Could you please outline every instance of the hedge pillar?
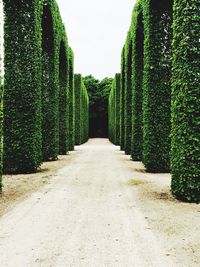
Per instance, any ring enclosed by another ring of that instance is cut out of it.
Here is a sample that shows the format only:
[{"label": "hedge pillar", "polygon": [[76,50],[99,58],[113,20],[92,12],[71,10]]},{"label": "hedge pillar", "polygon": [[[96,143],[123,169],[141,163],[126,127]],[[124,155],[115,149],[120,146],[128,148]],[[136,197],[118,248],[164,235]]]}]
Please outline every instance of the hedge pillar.
[{"label": "hedge pillar", "polygon": [[112,86],[109,97],[109,139],[114,145],[116,142],[116,119],[115,121],[116,115],[116,95],[115,84],[115,80],[113,80]]},{"label": "hedge pillar", "polygon": [[[3,137],[2,125],[3,119],[3,56],[1,52],[0,54],[0,193],[2,190],[2,170],[3,166],[2,161],[2,155],[3,149],[2,145]],[[1,21],[0,24],[0,52],[3,51],[3,35],[2,37],[3,29],[3,21]],[[3,2],[4,1],[0,0],[0,16],[3,16]]]},{"label": "hedge pillar", "polygon": [[143,81],[144,55],[144,33],[143,16],[143,12],[140,4],[135,7],[132,20],[133,44],[133,72],[132,81],[133,85],[132,106],[132,133],[131,152],[131,156],[133,160],[137,161],[141,161],[142,159],[143,132],[142,117],[142,107],[143,89],[142,85]]},{"label": "hedge pillar", "polygon": [[75,101],[74,82],[74,56],[73,52],[71,48],[69,48],[69,150],[72,151],[74,150],[75,138],[75,134],[74,136],[75,130]]},{"label": "hedge pillar", "polygon": [[143,10],[145,40],[144,43],[144,67],[143,90],[143,161],[147,171],[154,172],[168,172],[170,163],[170,133],[171,125],[170,120],[171,110],[170,112],[171,104],[171,63],[172,23],[172,0],[163,0],[159,1],[155,0],[143,0],[144,9]]},{"label": "hedge pillar", "polygon": [[87,141],[88,140],[88,136],[89,130],[88,132],[89,124],[88,126],[89,118],[89,100],[87,91],[82,78],[81,74],[75,74],[74,78],[75,84],[75,145],[79,145]]},{"label": "hedge pillar", "polygon": [[120,89],[120,148],[123,152],[124,148],[124,120],[125,122],[124,112],[125,104],[124,106],[125,96],[125,46],[122,51],[121,58],[121,68]]},{"label": "hedge pillar", "polygon": [[173,55],[172,104],[172,147],[171,158],[172,180],[172,192],[180,199],[200,203],[200,168],[199,166],[200,160],[200,80],[199,70],[200,62],[199,35],[200,17],[200,6],[198,0],[188,1],[179,1],[175,0],[174,5],[174,12],[173,33],[174,37],[173,46]]},{"label": "hedge pillar", "polygon": [[76,145],[80,145],[81,143],[81,110],[81,86],[82,78],[80,74],[75,74],[74,78],[75,86],[75,143]]},{"label": "hedge pillar", "polygon": [[69,146],[68,144],[69,140],[69,102],[68,81],[68,61],[67,48],[65,43],[62,39],[60,46],[59,59],[59,112],[59,153],[60,155],[64,155],[68,152]]},{"label": "hedge pillar", "polygon": [[56,26],[53,11],[52,5],[49,3],[44,5],[43,9],[42,18],[42,116],[42,129],[43,143],[42,147],[43,149],[43,161],[56,160],[59,153],[59,126],[58,111],[59,83],[59,74],[55,71],[60,72],[55,63],[57,52],[59,60],[59,47],[56,47],[56,38],[54,30]]},{"label": "hedge pillar", "polygon": [[5,62],[4,107],[4,168],[5,172],[20,173],[18,172],[27,173],[36,171],[42,162],[41,147],[41,81],[40,48],[40,42],[38,28],[40,28],[37,19],[37,7],[34,1],[22,1],[4,0],[5,22]]},{"label": "hedge pillar", "polygon": [[114,83],[115,81],[115,144],[118,145],[120,144],[120,75],[118,72],[115,76]]},{"label": "hedge pillar", "polygon": [[131,29],[128,33],[128,34],[125,47],[125,115],[124,113],[125,119],[125,134],[124,139],[125,147],[124,145],[125,152],[128,156],[131,152],[131,147],[132,127],[132,44],[133,46],[132,39],[132,34]]}]

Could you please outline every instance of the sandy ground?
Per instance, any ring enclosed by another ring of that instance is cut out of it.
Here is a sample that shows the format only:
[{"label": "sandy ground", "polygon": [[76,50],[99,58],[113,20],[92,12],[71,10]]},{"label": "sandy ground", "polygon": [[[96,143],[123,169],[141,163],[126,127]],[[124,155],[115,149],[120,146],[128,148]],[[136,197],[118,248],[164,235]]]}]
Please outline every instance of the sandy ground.
[{"label": "sandy ground", "polygon": [[[23,267],[60,267],[71,266],[100,267],[165,266],[200,266],[200,242],[199,238],[200,218],[200,206],[195,204],[188,204],[179,202],[170,195],[170,174],[147,174],[140,162],[131,162],[129,157],[120,152],[118,147],[111,145],[106,139],[93,139],[83,146],[77,147],[77,151],[70,156],[63,157],[60,161],[44,165],[40,173],[29,176],[29,181],[27,176],[7,176],[3,203],[8,203],[0,210],[3,215],[0,219],[0,266]],[[12,197],[9,192],[17,192],[17,187],[21,187],[22,196]]]}]

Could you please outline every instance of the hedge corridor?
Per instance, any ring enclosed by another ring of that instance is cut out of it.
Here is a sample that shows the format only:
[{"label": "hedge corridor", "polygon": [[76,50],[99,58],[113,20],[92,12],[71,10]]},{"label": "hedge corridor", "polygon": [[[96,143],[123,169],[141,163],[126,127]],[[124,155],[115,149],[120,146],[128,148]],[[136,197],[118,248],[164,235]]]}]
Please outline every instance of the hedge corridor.
[{"label": "hedge corridor", "polygon": [[[174,195],[181,200],[200,203],[200,109],[200,75],[199,71],[200,61],[199,31],[200,21],[200,5],[198,0],[187,1],[169,0],[138,0],[133,10],[131,23],[121,55],[121,69],[120,88],[114,86],[109,96],[109,135],[111,143],[118,144],[118,134],[120,149],[131,155],[132,160],[143,162],[148,172],[171,172],[172,178],[171,188]],[[115,125],[119,117],[120,125]]]},{"label": "hedge corridor", "polygon": [[[83,85],[80,89],[79,93],[76,88],[76,94],[80,93],[80,100],[75,98],[74,75],[74,56],[73,51],[69,46],[66,31],[59,10],[58,6],[55,0],[20,0],[16,1],[10,0],[3,1],[4,9],[4,66],[5,72],[4,79],[4,83],[1,82],[1,107],[0,118],[3,129],[3,134],[0,126],[0,132],[3,139],[3,148],[0,149],[2,159],[0,172],[9,173],[29,173],[37,171],[43,161],[57,160],[59,155],[65,155],[70,151],[74,150],[75,140],[75,112],[79,107],[81,111],[79,123],[81,135],[80,139],[82,143],[88,140],[88,111],[89,99]],[[2,189],[2,180],[0,179],[0,189]],[[4,117],[3,124],[1,118]],[[4,98],[2,96],[4,90]]]}]

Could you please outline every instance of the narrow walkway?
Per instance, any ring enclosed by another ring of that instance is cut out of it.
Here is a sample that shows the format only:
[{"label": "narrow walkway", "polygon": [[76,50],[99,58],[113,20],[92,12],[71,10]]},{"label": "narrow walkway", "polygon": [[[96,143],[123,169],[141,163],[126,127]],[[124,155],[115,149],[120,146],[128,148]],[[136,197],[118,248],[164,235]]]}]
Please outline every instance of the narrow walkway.
[{"label": "narrow walkway", "polygon": [[169,260],[151,230],[144,216],[138,207],[136,199],[137,190],[127,184],[134,174],[128,166],[129,162],[123,159],[118,147],[112,145],[105,139],[95,139],[77,148],[76,156],[71,165],[61,169],[56,177],[45,188],[34,194],[0,219],[0,266],[21,267],[63,267],[67,266],[83,267],[106,267],[159,266],[174,266]]}]

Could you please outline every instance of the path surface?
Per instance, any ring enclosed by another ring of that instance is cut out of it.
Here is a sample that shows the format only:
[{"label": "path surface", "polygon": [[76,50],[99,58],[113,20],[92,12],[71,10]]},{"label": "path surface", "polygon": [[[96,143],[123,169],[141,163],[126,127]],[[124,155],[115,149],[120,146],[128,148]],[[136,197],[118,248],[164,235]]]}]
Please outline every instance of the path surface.
[{"label": "path surface", "polygon": [[118,147],[111,145],[106,139],[95,139],[77,148],[76,154],[71,164],[61,169],[48,185],[24,201],[0,219],[0,266],[23,267],[46,267],[50,266],[63,267],[68,266],[83,267],[106,267],[159,266],[175,266],[167,256],[158,239],[150,228],[147,220],[137,204],[137,190],[130,186],[129,182],[133,177],[133,171],[128,167],[129,162],[123,159]]}]

